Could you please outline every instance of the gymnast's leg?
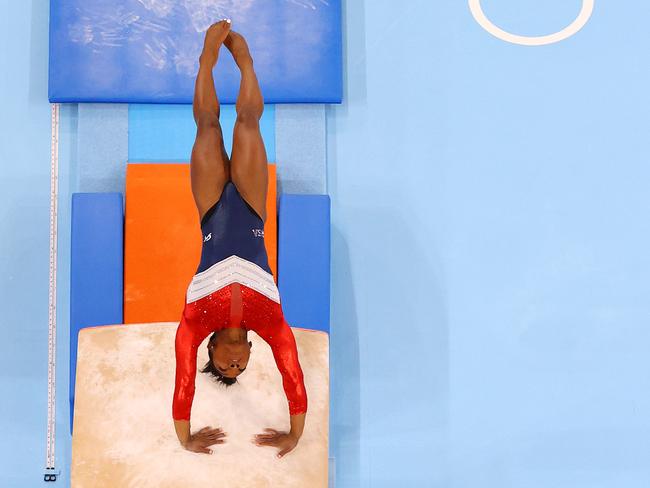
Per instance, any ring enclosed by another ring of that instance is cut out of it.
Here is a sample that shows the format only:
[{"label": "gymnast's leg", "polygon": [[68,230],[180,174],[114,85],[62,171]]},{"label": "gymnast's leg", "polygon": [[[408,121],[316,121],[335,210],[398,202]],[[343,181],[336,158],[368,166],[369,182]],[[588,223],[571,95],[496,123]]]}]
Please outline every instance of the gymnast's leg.
[{"label": "gymnast's leg", "polygon": [[[220,108],[216,93],[212,71],[217,61],[219,50],[230,28],[230,23],[224,21],[211,25],[206,33],[203,51],[200,57],[200,65],[196,80],[193,104],[193,114],[198,129],[191,156],[191,186],[200,219],[219,198],[224,187],[229,178],[228,171],[228,157],[223,145],[222,135],[219,119]],[[187,450],[203,453],[211,453],[210,446],[223,443],[225,435],[221,429],[204,428],[191,434],[189,420],[175,419],[174,424],[179,441]],[[180,325],[176,341],[184,333]],[[179,367],[177,362],[177,376],[179,373]],[[175,402],[178,389],[175,392]]]},{"label": "gymnast's leg", "polygon": [[266,218],[266,199],[268,179],[267,157],[259,126],[259,122],[264,109],[264,102],[253,65],[253,61],[245,39],[238,33],[230,31],[224,42],[225,46],[230,50],[241,72],[241,79],[240,88],[236,104],[237,117],[234,129],[230,171],[233,182],[244,199],[259,215],[265,222]]},{"label": "gymnast's leg", "polygon": [[221,21],[210,26],[206,33],[203,50],[199,60],[199,69],[196,80],[193,104],[193,113],[197,128],[197,133],[192,151],[190,168],[192,193],[199,213],[200,218],[217,202],[221,195],[223,188],[229,177],[229,160],[223,144],[222,131],[219,121],[220,107],[216,93],[212,71],[217,61],[220,48],[230,29],[230,23],[226,21]]}]

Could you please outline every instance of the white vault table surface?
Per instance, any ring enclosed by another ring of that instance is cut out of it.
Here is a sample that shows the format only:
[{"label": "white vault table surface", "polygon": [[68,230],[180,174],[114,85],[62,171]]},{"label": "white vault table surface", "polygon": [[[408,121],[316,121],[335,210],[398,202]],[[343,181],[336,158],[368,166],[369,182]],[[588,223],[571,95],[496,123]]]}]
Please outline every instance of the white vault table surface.
[{"label": "white vault table surface", "polygon": [[[228,435],[226,444],[212,446],[213,455],[192,453],[181,447],[175,433],[171,409],[175,376],[175,359],[174,342],[178,323],[159,323],[94,327],[81,330],[79,334],[71,475],[71,488],[135,487],[140,488],[246,487],[327,488],[328,470],[329,339],[327,333],[293,328],[305,380],[309,402],[305,431],[297,448],[282,459],[276,459],[276,448],[254,446],[250,439],[265,428],[289,430],[288,407],[281,380],[269,346],[254,333],[248,333],[253,345],[248,368],[239,378],[239,383],[227,388],[217,383],[208,375],[197,371],[196,388],[191,420],[192,432],[206,426],[221,427]],[[198,350],[198,370],[208,361],[206,339]]]}]

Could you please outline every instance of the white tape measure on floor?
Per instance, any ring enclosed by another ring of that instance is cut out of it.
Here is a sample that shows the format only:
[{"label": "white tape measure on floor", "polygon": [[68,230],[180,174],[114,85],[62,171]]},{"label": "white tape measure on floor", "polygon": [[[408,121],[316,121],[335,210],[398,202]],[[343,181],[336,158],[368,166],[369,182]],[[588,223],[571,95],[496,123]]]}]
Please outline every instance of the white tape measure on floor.
[{"label": "white tape measure on floor", "polygon": [[46,465],[44,475],[44,481],[55,482],[60,472],[56,470],[55,465],[56,389],[56,306],[57,236],[58,204],[58,159],[59,137],[59,104],[55,103],[51,105],[51,168],[50,211],[50,227],[49,232],[50,236],[49,275],[49,292],[48,363],[48,406],[47,429],[47,442]]}]

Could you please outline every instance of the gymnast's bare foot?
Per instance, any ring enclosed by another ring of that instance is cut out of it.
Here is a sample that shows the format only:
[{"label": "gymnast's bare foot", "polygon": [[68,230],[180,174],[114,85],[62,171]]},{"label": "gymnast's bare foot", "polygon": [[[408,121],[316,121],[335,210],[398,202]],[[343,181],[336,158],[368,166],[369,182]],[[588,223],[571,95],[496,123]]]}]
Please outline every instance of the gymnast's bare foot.
[{"label": "gymnast's bare foot", "polygon": [[200,56],[200,62],[210,63],[213,67],[217,62],[219,50],[224,41],[229,34],[231,25],[230,20],[223,20],[213,24],[206,31],[203,50]]},{"label": "gymnast's bare foot", "polygon": [[224,42],[224,44],[232,54],[234,59],[240,70],[244,69],[248,67],[252,67],[253,61],[246,41],[242,35],[231,30],[228,34]]}]

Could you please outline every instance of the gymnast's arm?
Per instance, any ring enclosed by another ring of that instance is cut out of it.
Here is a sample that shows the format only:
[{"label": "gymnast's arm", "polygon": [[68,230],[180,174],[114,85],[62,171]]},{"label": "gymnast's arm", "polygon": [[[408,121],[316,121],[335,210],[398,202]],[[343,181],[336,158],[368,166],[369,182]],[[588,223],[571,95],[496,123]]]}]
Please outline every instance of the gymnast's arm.
[{"label": "gymnast's arm", "polygon": [[181,444],[185,446],[190,437],[190,418],[191,408],[195,391],[195,384],[197,353],[198,345],[196,345],[197,339],[184,313],[177,330],[175,340],[175,351],[176,363],[175,386],[172,407],[172,414],[177,435]]},{"label": "gymnast's arm", "polygon": [[212,429],[208,427],[202,429],[193,435],[190,432],[190,415],[195,389],[195,384],[197,353],[198,348],[205,337],[202,333],[196,331],[184,314],[177,330],[175,342],[176,366],[176,375],[172,411],[176,433],[180,442],[186,449],[196,452],[210,454],[211,450],[207,448],[213,444],[222,443],[224,435],[221,429]]},{"label": "gymnast's arm", "polygon": [[262,330],[260,335],[271,347],[277,367],[281,374],[283,381],[283,387],[289,404],[290,422],[290,433],[279,432],[273,429],[266,429],[266,433],[256,436],[256,443],[261,446],[273,446],[279,449],[278,456],[281,457],[295,448],[303,433],[307,408],[307,397],[302,370],[299,361],[295,339],[291,329],[282,316],[267,330]]}]

